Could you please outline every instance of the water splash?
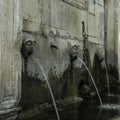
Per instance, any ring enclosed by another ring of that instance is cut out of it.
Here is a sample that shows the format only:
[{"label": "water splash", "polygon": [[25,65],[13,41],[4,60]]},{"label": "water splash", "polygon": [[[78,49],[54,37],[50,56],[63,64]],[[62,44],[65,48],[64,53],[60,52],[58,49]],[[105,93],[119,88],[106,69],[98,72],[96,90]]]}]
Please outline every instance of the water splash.
[{"label": "water splash", "polygon": [[78,59],[84,66],[88,72],[91,78],[92,82],[94,86],[99,99],[101,107],[102,105],[103,107],[103,105],[99,92],[94,80],[91,73],[89,69],[84,62],[84,61],[79,58]]},{"label": "water splash", "polygon": [[43,68],[39,62],[39,60],[37,58],[36,60],[41,70],[44,77],[49,90],[52,98],[53,103],[57,117],[58,120],[60,120],[60,118],[56,104],[54,96],[50,85],[47,77],[43,69]]},{"label": "water splash", "polygon": [[103,109],[114,110],[120,110],[120,105],[118,104],[105,104],[99,107]]},{"label": "water splash", "polygon": [[106,76],[108,89],[108,94],[110,97],[110,81],[109,80],[107,67],[106,63],[105,61],[105,66]]}]

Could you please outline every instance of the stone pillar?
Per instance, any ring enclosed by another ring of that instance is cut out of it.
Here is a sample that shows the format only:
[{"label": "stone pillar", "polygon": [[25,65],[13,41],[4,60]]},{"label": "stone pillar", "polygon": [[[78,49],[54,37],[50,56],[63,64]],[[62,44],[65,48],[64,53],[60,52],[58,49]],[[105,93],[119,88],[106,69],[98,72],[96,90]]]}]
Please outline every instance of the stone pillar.
[{"label": "stone pillar", "polygon": [[120,57],[119,52],[120,54],[119,50],[120,51],[119,45],[120,47],[120,34],[119,36],[120,32],[120,0],[114,0],[116,1],[110,0],[104,0],[107,1],[107,36],[106,43],[107,57],[108,69],[109,67],[111,71],[111,68],[113,71],[113,68],[117,68],[118,69],[114,69],[116,74],[116,76],[113,72],[113,74],[111,73],[112,75],[117,77],[118,73],[116,72],[119,72],[119,77],[120,75]]},{"label": "stone pillar", "polygon": [[115,17],[114,19],[115,15],[115,10],[114,12],[115,6],[114,7],[115,1],[111,0],[106,0],[107,6],[107,25],[106,23],[107,27],[107,38],[106,45],[107,49],[106,47],[107,53],[107,59],[108,65],[114,66],[115,64],[116,59],[115,50]]},{"label": "stone pillar", "polygon": [[117,50],[118,60],[118,64],[119,78],[119,83],[120,81],[120,0],[116,0],[116,5],[115,3],[116,7],[115,5],[116,11],[115,9],[117,18],[116,20],[117,22],[116,21],[117,25],[116,23],[117,31],[117,40],[116,38],[117,44],[116,43]]},{"label": "stone pillar", "polygon": [[12,109],[16,107],[19,102],[21,95],[21,56],[20,51],[22,34],[21,33],[22,27],[22,23],[20,7],[20,0],[0,0],[0,114],[2,114],[8,112]]}]

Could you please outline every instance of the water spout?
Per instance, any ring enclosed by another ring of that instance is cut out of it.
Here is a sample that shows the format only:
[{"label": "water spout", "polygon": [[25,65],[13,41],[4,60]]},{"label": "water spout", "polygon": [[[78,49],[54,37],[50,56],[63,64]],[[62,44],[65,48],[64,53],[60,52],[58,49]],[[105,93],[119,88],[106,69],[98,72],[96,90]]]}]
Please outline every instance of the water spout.
[{"label": "water spout", "polygon": [[58,49],[58,46],[53,44],[51,44],[50,47],[53,48]]},{"label": "water spout", "polygon": [[44,77],[49,90],[52,98],[53,103],[57,117],[58,120],[60,120],[60,118],[56,104],[54,96],[50,85],[47,77],[41,65],[42,64],[40,64],[38,59],[36,59],[37,62],[41,70]]},{"label": "water spout", "polygon": [[88,72],[92,81],[92,82],[94,86],[99,99],[100,105],[103,106],[103,104],[98,90],[94,80],[91,73],[88,68],[84,62],[84,61],[79,58],[78,59],[84,66]]}]

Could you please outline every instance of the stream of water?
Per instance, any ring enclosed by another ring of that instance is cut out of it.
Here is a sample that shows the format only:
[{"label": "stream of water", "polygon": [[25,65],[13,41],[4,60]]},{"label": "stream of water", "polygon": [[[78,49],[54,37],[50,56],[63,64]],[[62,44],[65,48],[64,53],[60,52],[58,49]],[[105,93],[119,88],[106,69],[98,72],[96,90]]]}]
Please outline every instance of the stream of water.
[{"label": "stream of water", "polygon": [[[78,58],[78,59],[84,66],[88,72],[90,76],[90,77],[95,89],[100,103],[100,107],[105,108],[109,108],[110,107],[111,109],[111,105],[109,106],[108,104],[104,105],[103,105],[99,92],[94,80],[91,73],[89,69],[86,65],[82,59]],[[57,119],[60,120],[60,118],[56,104],[52,90],[47,77],[43,69],[43,68],[39,62],[40,61],[36,59],[37,62],[39,66],[46,81],[46,83],[50,92],[52,99],[55,110],[56,111]],[[110,85],[109,80],[108,73],[106,63],[105,64],[106,78],[107,79],[108,91],[108,95],[110,95],[110,86],[109,83]],[[113,109],[113,104],[112,107]]]},{"label": "stream of water", "polygon": [[54,96],[50,85],[47,77],[43,69],[43,68],[39,62],[39,60],[37,58],[36,60],[41,70],[44,77],[49,90],[52,98],[53,103],[57,117],[58,120],[60,120],[60,118],[56,104]]},{"label": "stream of water", "polygon": [[84,66],[88,72],[90,76],[92,82],[95,88],[98,98],[100,102],[100,105],[103,106],[103,105],[99,92],[94,80],[91,73],[89,69],[84,62],[84,61],[79,58],[78,59]]}]

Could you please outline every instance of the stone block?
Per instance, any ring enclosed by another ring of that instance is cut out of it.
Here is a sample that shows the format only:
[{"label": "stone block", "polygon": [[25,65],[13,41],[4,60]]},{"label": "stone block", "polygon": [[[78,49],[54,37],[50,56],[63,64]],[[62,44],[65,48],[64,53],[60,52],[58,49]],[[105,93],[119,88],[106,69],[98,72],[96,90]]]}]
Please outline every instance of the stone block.
[{"label": "stone block", "polygon": [[23,26],[24,28],[23,29],[27,31],[39,31],[40,27],[41,19],[41,2],[37,0],[32,1],[34,0],[22,0],[22,10],[23,14],[22,12],[23,16]]}]

